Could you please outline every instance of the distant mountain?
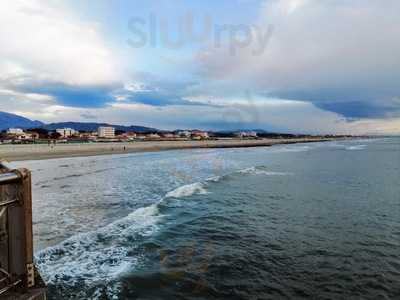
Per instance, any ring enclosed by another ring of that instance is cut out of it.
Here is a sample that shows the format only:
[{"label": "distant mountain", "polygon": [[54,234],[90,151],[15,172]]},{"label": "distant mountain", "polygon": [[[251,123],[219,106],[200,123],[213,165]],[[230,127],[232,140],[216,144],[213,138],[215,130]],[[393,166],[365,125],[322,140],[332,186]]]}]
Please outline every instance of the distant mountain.
[{"label": "distant mountain", "polygon": [[19,116],[14,114],[4,112],[0,112],[0,130],[6,130],[6,129],[15,127],[20,128],[28,128],[39,127],[45,124],[39,121],[33,121],[24,117]]},{"label": "distant mountain", "polygon": [[101,126],[109,126],[113,127],[117,130],[126,131],[131,131],[143,133],[150,132],[158,132],[158,129],[140,126],[131,126],[113,125],[105,123],[95,123],[73,122],[65,122],[46,124],[42,122],[38,121],[33,121],[24,117],[19,116],[14,114],[4,112],[0,112],[0,130],[5,130],[9,128],[20,128],[24,129],[35,128],[43,128],[49,130],[55,130],[61,128],[71,128],[80,131],[95,131]]},{"label": "distant mountain", "polygon": [[135,125],[129,126],[115,125],[104,123],[96,123],[74,122],[61,122],[59,123],[54,123],[48,124],[41,126],[43,128],[49,130],[55,130],[61,128],[71,128],[75,130],[82,131],[95,131],[99,128],[97,127],[105,126],[109,126],[113,127],[117,130],[128,132],[128,131],[135,132],[143,133],[148,132],[157,132],[160,130],[156,129],[147,127],[139,126],[133,126]]}]

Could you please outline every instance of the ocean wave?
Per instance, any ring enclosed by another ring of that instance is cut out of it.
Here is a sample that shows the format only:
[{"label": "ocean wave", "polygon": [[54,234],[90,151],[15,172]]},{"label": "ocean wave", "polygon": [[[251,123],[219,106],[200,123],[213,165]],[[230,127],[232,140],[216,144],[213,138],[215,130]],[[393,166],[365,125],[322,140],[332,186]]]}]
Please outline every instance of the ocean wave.
[{"label": "ocean wave", "polygon": [[222,180],[224,176],[213,176],[205,180],[208,182],[217,182],[221,181],[221,178]]},{"label": "ocean wave", "polygon": [[62,288],[67,289],[77,287],[83,284],[88,288],[92,288],[105,282],[109,282],[121,275],[126,271],[136,266],[140,261],[141,255],[132,255],[136,244],[131,241],[154,234],[159,228],[157,224],[163,216],[159,212],[158,203],[150,206],[137,209],[126,217],[108,225],[95,231],[74,236],[53,247],[49,247],[37,253],[35,259],[39,269],[46,282],[50,285],[60,289]]},{"label": "ocean wave", "polygon": [[281,147],[274,149],[274,150],[278,152],[305,152],[311,150],[311,146],[306,146],[308,145],[302,146],[298,145],[295,145],[291,146]]},{"label": "ocean wave", "polygon": [[207,194],[208,185],[219,182],[235,174],[272,175],[285,175],[289,173],[267,171],[265,167],[251,167],[225,175],[212,177],[203,181],[181,186],[167,193],[159,202],[146,207],[137,209],[125,217],[110,224],[91,232],[79,234],[71,237],[57,245],[39,251],[35,256],[36,263],[45,281],[51,290],[60,297],[73,294],[77,298],[88,298],[92,299],[112,296],[118,294],[119,287],[118,283],[121,276],[141,266],[144,262],[145,257],[140,248],[142,242],[159,231],[162,225],[162,221],[165,217],[161,212],[161,204],[167,199],[174,198],[178,199],[198,194]]},{"label": "ocean wave", "polygon": [[335,142],[331,142],[329,143],[325,143],[324,146],[332,148],[345,148],[346,146],[342,144]]},{"label": "ocean wave", "polygon": [[82,173],[78,173],[68,174],[67,175],[54,177],[47,180],[39,181],[36,184],[34,184],[39,186],[45,184],[55,181],[62,181],[62,180],[74,178],[87,176],[102,173],[104,173],[111,170],[116,169],[116,167],[114,168],[110,168],[100,169]]},{"label": "ocean wave", "polygon": [[254,175],[275,176],[285,176],[294,175],[293,173],[287,172],[283,172],[271,171],[265,166],[254,166],[250,167],[231,172],[223,175],[210,177],[211,178],[206,179],[205,183],[201,183],[201,184],[204,189],[204,186],[211,182],[211,183],[215,183],[223,181],[227,179],[232,176],[239,175],[237,174],[244,175]]},{"label": "ocean wave", "polygon": [[[41,190],[42,189],[49,188],[52,186],[50,185],[42,184],[44,185],[40,185]],[[37,183],[36,185],[38,185]]]},{"label": "ocean wave", "polygon": [[[118,278],[128,271],[133,269],[141,263],[143,256],[140,251],[136,251],[140,244],[140,240],[155,234],[160,228],[160,222],[164,217],[160,212],[160,204],[164,199],[187,197],[196,194],[206,194],[205,183],[199,182],[182,186],[166,194],[162,200],[152,205],[135,210],[127,216],[106,226],[94,231],[73,236],[55,246],[49,247],[38,252],[35,256],[36,263],[46,283],[60,295],[75,293],[76,298],[83,298],[90,297],[91,299],[104,297],[104,292],[113,294],[112,291],[103,291],[105,285],[114,289],[119,289],[114,284]],[[85,290],[78,289],[83,285],[85,286]]]},{"label": "ocean wave", "polygon": [[198,182],[196,183],[190,184],[179,187],[174,190],[169,192],[166,194],[166,198],[178,198],[187,197],[191,196],[195,194],[207,194],[207,190],[205,188],[204,183]]},{"label": "ocean wave", "polygon": [[354,146],[350,146],[345,148],[346,150],[353,151],[358,151],[363,150],[368,146],[364,145],[356,145]]},{"label": "ocean wave", "polygon": [[267,171],[265,167],[251,167],[241,170],[237,171],[237,173],[244,174],[256,175],[275,176],[282,176],[293,175],[292,173],[282,172]]}]

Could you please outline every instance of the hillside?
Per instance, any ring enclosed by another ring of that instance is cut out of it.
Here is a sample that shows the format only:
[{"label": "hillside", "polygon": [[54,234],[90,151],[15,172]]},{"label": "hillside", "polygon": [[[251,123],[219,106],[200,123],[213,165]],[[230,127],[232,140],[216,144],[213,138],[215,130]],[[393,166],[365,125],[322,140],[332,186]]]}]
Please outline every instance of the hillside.
[{"label": "hillside", "polygon": [[160,130],[152,128],[142,126],[130,125],[132,126],[115,125],[104,123],[96,123],[74,122],[63,122],[47,124],[39,121],[33,121],[24,117],[9,113],[4,112],[0,112],[0,130],[5,130],[9,128],[20,128],[24,129],[35,128],[43,128],[49,130],[55,130],[61,128],[71,128],[80,131],[95,131],[101,126],[111,126],[118,130],[139,132],[143,133],[148,132],[155,132]]},{"label": "hillside", "polygon": [[19,116],[14,114],[4,112],[0,112],[0,130],[3,130],[14,127],[23,128],[27,128],[38,127],[43,126],[43,123],[39,121],[33,121],[24,117]]}]

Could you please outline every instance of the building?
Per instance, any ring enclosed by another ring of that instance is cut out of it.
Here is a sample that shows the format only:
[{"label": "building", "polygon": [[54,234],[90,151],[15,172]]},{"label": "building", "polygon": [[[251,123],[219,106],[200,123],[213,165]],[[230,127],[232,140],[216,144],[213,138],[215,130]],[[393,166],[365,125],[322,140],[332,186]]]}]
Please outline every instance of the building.
[{"label": "building", "polygon": [[56,132],[60,134],[61,136],[61,137],[65,138],[74,136],[74,135],[78,134],[78,132],[71,128],[64,128],[60,129],[56,129]]},{"label": "building", "polygon": [[115,136],[115,128],[111,127],[99,127],[97,133],[98,131],[98,137],[101,138],[114,138]]},{"label": "building", "polygon": [[160,135],[156,133],[149,133],[151,134],[147,134],[146,137],[148,139],[160,139]]},{"label": "building", "polygon": [[197,131],[192,131],[191,135],[193,139],[208,139],[209,137],[209,136],[208,132],[200,131],[199,131],[195,130]]},{"label": "building", "polygon": [[121,141],[132,141],[136,138],[137,134],[134,132],[125,132],[127,133],[123,133],[119,135],[117,135],[114,137]]},{"label": "building", "polygon": [[33,139],[32,135],[27,133],[22,133],[24,134],[20,134],[16,135],[16,140],[23,141],[32,141]]},{"label": "building", "polygon": [[126,134],[129,138],[134,139],[138,136],[137,135],[135,132],[127,132]]},{"label": "building", "polygon": [[135,138],[137,140],[141,140],[142,141],[146,139],[146,135],[144,134],[137,134]]},{"label": "building", "polygon": [[25,133],[29,135],[30,135],[32,140],[36,140],[40,138],[40,134],[36,132],[32,132],[29,131]]},{"label": "building", "polygon": [[96,131],[96,136],[92,135],[94,134],[90,132],[83,132],[79,134],[79,138],[83,141],[94,141],[96,139],[97,133]]},{"label": "building", "polygon": [[191,137],[191,132],[186,130],[187,131],[180,131],[176,134],[180,137],[187,138],[189,138]]},{"label": "building", "polygon": [[175,137],[176,136],[172,133],[162,133],[162,138],[169,139],[174,139]]},{"label": "building", "polygon": [[247,131],[249,132],[240,132],[236,133],[236,136],[240,138],[257,138],[258,136],[257,132],[251,131]]},{"label": "building", "polygon": [[7,134],[14,135],[19,135],[24,134],[24,133],[23,129],[17,128],[10,128],[7,130]]},{"label": "building", "polygon": [[32,141],[33,139],[33,138],[32,134],[24,132],[22,129],[18,128],[10,128],[7,130],[7,134],[11,140],[16,141]]}]

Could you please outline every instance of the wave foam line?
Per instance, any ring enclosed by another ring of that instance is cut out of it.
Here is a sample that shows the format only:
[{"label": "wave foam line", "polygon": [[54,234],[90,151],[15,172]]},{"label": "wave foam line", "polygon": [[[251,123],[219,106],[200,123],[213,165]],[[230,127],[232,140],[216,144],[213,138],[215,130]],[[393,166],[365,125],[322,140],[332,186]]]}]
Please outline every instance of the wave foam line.
[{"label": "wave foam line", "polygon": [[366,145],[357,145],[355,146],[350,146],[345,148],[346,150],[353,151],[357,151],[364,150],[366,147]]},{"label": "wave foam line", "polygon": [[157,204],[137,209],[126,217],[108,225],[96,231],[91,232],[74,236],[55,246],[47,248],[36,254],[36,262],[46,282],[50,284],[56,284],[62,282],[62,285],[75,286],[84,281],[85,285],[90,285],[96,282],[108,280],[119,275],[132,266],[138,263],[139,257],[133,257],[129,256],[129,250],[131,250],[132,239],[153,234],[158,228],[157,223],[162,216],[159,213]]},{"label": "wave foam line", "polygon": [[190,184],[182,186],[174,190],[169,192],[166,194],[166,198],[178,198],[187,197],[191,196],[195,194],[207,194],[207,192],[203,183],[198,182],[196,183]]},{"label": "wave foam line", "polygon": [[[142,237],[150,236],[159,230],[158,224],[164,216],[159,213],[159,205],[162,201],[147,207],[140,208],[123,218],[95,231],[76,235],[66,240],[55,246],[49,247],[41,251],[36,254],[36,262],[45,280],[49,284],[75,287],[84,282],[86,287],[92,287],[102,282],[109,282],[116,278],[128,270],[133,268],[140,263],[140,255],[132,256],[132,251],[137,246],[133,241]],[[208,193],[202,183],[194,183],[179,187],[165,195],[163,199],[187,197],[196,194],[203,194]]]},{"label": "wave foam line", "polygon": [[159,222],[164,218],[159,209],[159,205],[164,199],[189,197],[195,194],[207,194],[206,186],[210,182],[219,182],[227,176],[234,174],[245,174],[279,176],[286,175],[290,173],[274,172],[264,170],[260,167],[253,167],[240,170],[224,176],[217,176],[210,178],[203,182],[197,182],[179,187],[167,193],[161,201],[147,207],[139,208],[124,218],[91,232],[75,235],[55,246],[49,247],[36,254],[36,262],[46,282],[57,287],[70,288],[81,287],[83,282],[86,289],[91,289],[103,284],[112,282],[127,271],[140,264],[143,258],[140,254],[135,252],[139,243],[134,241],[153,235],[159,230]]},{"label": "wave foam line", "polygon": [[275,176],[282,176],[293,175],[292,173],[282,172],[277,172],[265,170],[264,169],[263,167],[252,167],[237,171],[237,173],[244,174],[256,175]]},{"label": "wave foam line", "polygon": [[298,145],[294,145],[292,146],[287,146],[281,147],[274,149],[277,152],[304,152],[308,151],[312,149],[312,147],[310,146],[305,145],[305,146]]}]

